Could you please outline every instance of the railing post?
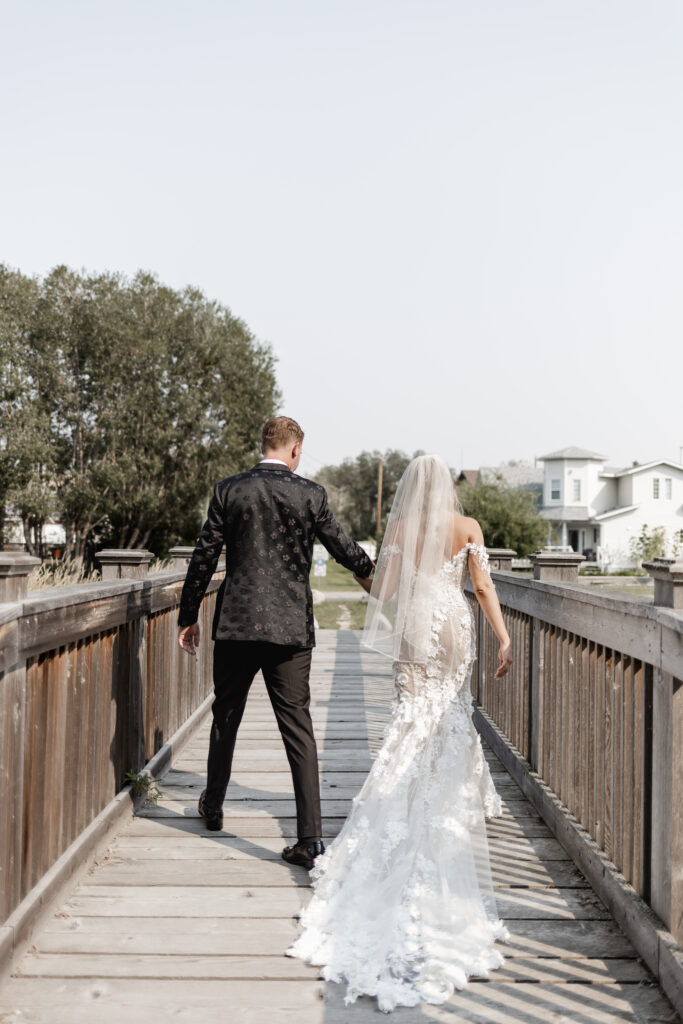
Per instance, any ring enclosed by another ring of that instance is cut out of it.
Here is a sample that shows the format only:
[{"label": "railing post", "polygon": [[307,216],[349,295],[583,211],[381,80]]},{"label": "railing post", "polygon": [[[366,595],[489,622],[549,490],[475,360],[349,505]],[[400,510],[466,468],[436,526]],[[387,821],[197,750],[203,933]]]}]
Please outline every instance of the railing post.
[{"label": "railing post", "polygon": [[529,556],[533,566],[533,579],[545,582],[577,582],[579,565],[585,560],[584,556],[574,552],[557,552],[544,550],[532,554]]},{"label": "railing post", "polygon": [[24,552],[16,552],[0,551],[0,604],[20,601],[26,596],[28,584],[28,576],[32,570],[41,564],[41,559],[30,555]]},{"label": "railing post", "polygon": [[674,752],[674,736],[678,731],[675,721],[674,681],[671,675],[654,666],[653,674],[652,791],[651,864],[651,893],[650,900],[652,907],[670,929],[674,931],[672,916],[672,895],[674,818],[676,811],[674,796],[677,781],[673,770]]},{"label": "railing post", "polygon": [[514,549],[487,548],[490,569],[501,571],[512,571],[512,559],[516,557],[517,553]]},{"label": "railing post", "polygon": [[654,605],[671,608],[678,610],[683,610],[683,561],[666,558],[656,558],[642,564],[654,581]]},{"label": "railing post", "polygon": [[[683,941],[683,682],[655,665],[653,672],[651,863],[651,904],[679,943]],[[683,611],[683,562],[670,558],[655,558],[642,564],[654,581],[654,605]]]},{"label": "railing post", "polygon": [[95,557],[101,566],[102,580],[123,579],[144,579],[148,574],[149,564],[154,556],[152,552],[142,549],[104,549],[96,553]]},{"label": "railing post", "polygon": [[194,546],[177,546],[169,549],[169,555],[172,559],[171,569],[176,570],[187,569],[194,550]]},{"label": "railing post", "polygon": [[[5,738],[0,747],[0,777],[3,781],[2,803],[0,807],[0,863],[2,867],[0,891],[0,922],[4,922],[9,913],[20,901],[22,893],[22,848],[24,780],[24,750],[27,664],[24,658],[17,660],[18,620],[14,618],[0,625],[5,661],[2,668],[0,694],[0,735]],[[17,604],[26,597],[29,573],[40,564],[40,559],[21,552],[2,552],[0,554],[0,604]],[[13,935],[9,930],[0,929],[0,951],[12,949]]]},{"label": "railing post", "polygon": [[[188,568],[192,555],[195,549],[194,546],[177,546],[169,549],[169,555],[173,560],[171,568],[175,571]],[[222,571],[226,568],[225,561],[225,547],[223,547],[216,567],[216,571]]]},{"label": "railing post", "polygon": [[[147,625],[148,617],[143,613],[137,618],[131,620],[127,628],[128,639],[129,723],[131,741],[129,753],[131,761],[130,770],[138,770],[155,751],[148,752],[147,731]],[[95,558],[100,562],[103,580],[140,580],[146,578],[153,553],[144,549],[105,549],[96,553]]]}]

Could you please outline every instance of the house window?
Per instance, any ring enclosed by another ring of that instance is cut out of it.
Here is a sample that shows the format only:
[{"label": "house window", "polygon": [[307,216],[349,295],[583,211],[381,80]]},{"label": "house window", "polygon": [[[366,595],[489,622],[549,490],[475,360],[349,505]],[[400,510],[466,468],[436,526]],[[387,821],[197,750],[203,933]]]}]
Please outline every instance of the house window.
[{"label": "house window", "polygon": [[573,501],[581,501],[581,481],[576,478],[573,482]]},{"label": "house window", "polygon": [[551,500],[560,500],[560,480],[551,480]]},{"label": "house window", "polygon": [[600,531],[599,527],[593,529],[593,543],[597,545],[599,543],[600,537]]},{"label": "house window", "polygon": [[665,498],[669,500],[672,498],[672,478],[665,478]]},{"label": "house window", "polygon": [[652,481],[653,487],[653,499],[659,499],[660,495],[660,481],[658,477],[654,477]]}]

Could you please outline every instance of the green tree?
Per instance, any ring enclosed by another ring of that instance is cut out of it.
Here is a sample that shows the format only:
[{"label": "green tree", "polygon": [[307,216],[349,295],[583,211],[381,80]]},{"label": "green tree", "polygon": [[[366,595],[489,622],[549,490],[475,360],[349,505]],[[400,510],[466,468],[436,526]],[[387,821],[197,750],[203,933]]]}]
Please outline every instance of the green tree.
[{"label": "green tree", "polygon": [[412,457],[401,451],[389,449],[382,454],[378,451],[363,451],[355,458],[345,459],[341,464],[322,467],[315,479],[327,489],[330,506],[344,528],[355,538],[360,540],[377,536],[377,505],[380,456],[383,464],[382,499],[380,536],[384,526],[400,479]]},{"label": "green tree", "polygon": [[38,281],[0,265],[0,542],[5,540],[5,521],[8,508],[21,519],[30,553],[40,553],[42,546],[42,532],[46,519],[55,512],[54,479],[55,452],[47,397],[51,389],[50,366],[32,343],[34,317],[39,291]]},{"label": "green tree", "polygon": [[[66,556],[82,560],[101,544],[124,547],[147,546],[162,555],[172,543],[195,540],[211,484],[219,478],[247,467],[256,458],[259,427],[276,409],[279,397],[270,347],[258,343],[244,323],[194,288],[177,292],[160,284],[153,275],[141,272],[130,281],[116,274],[85,276],[59,266],[43,282],[30,282],[5,268],[0,280],[0,349],[10,339],[13,361],[3,360],[0,437],[0,485],[5,486],[4,501],[22,509],[22,518],[57,513],[67,532]],[[17,358],[25,369],[17,376],[13,371]]]},{"label": "green tree", "polygon": [[647,524],[643,524],[640,532],[636,537],[632,537],[629,542],[630,553],[639,567],[646,561],[666,555],[666,532],[663,526],[649,528]]},{"label": "green tree", "polygon": [[476,519],[481,526],[487,546],[514,549],[521,558],[539,548],[545,540],[547,533],[547,523],[537,514],[535,496],[530,491],[509,487],[499,478],[497,482],[480,482],[475,486],[464,483],[458,487],[458,494],[465,514]]}]

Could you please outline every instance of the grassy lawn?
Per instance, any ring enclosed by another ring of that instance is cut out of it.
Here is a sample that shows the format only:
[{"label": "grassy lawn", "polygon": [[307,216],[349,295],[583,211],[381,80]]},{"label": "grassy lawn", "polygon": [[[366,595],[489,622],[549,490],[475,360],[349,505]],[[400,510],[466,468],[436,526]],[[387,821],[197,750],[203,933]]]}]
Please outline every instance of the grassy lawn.
[{"label": "grassy lawn", "polygon": [[328,574],[324,577],[316,577],[311,571],[310,582],[311,587],[325,592],[343,590],[354,590],[358,588],[358,585],[353,578],[353,574],[340,565],[330,557],[326,564]]},{"label": "grassy lawn", "polygon": [[364,602],[351,602],[347,603],[339,602],[315,604],[314,611],[315,618],[320,629],[363,629],[367,604]]}]

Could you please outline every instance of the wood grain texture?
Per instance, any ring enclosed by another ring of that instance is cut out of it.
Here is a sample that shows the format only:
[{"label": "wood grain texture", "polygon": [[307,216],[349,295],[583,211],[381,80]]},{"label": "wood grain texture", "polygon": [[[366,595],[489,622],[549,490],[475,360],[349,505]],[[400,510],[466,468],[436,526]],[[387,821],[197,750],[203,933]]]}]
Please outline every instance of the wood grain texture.
[{"label": "wood grain texture", "polygon": [[[281,861],[282,836],[296,834],[291,800],[291,785],[263,685],[257,679],[244,716],[255,742],[261,734],[267,755],[237,741],[234,781],[227,796],[231,814],[222,833],[208,833],[195,812],[208,736],[205,726],[162,780],[165,814],[145,809],[127,825],[34,940],[34,944],[0,992],[0,1020],[12,1024],[30,1020],[34,1024],[155,1023],[171,1019],[188,1024],[236,1021],[276,1024],[350,1024],[378,1019],[374,1001],[365,998],[349,1008],[343,1005],[343,988],[319,981],[316,970],[282,955],[298,931],[295,915],[309,894],[307,873]],[[673,1024],[677,1018],[630,945],[570,860],[493,756],[486,752],[507,809],[505,815],[488,823],[489,851],[498,906],[511,932],[504,966],[486,982],[474,981],[442,1007],[425,1006],[395,1011],[391,1018],[400,1024],[435,1021],[513,1024],[550,1020],[603,1024],[631,1021]],[[314,657],[313,706],[321,747],[321,773],[329,809],[342,811],[370,765],[371,728],[358,744],[359,708],[369,716],[389,707],[392,689],[388,672],[363,655],[362,666],[374,664],[372,679],[365,682],[356,638],[352,633],[322,634]],[[159,661],[161,654],[148,637],[147,660]],[[327,830],[333,835],[343,819],[327,817]],[[347,697],[353,698],[354,714],[348,715]]]}]

